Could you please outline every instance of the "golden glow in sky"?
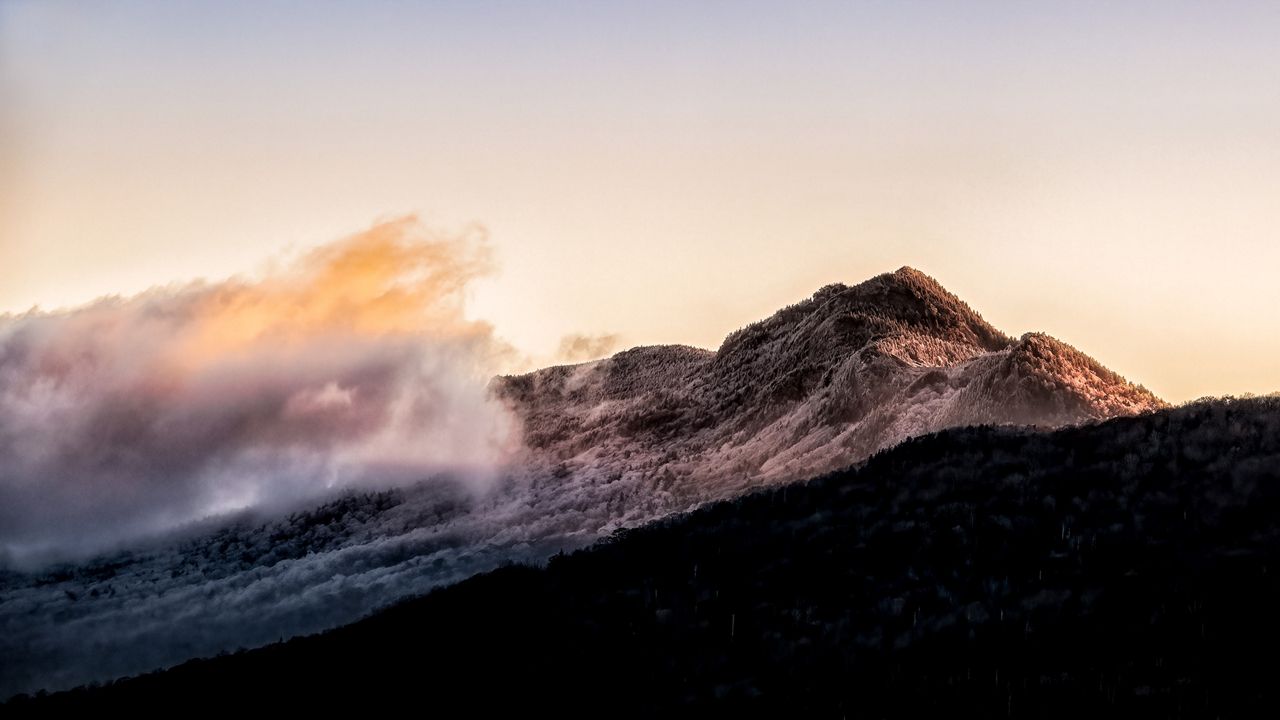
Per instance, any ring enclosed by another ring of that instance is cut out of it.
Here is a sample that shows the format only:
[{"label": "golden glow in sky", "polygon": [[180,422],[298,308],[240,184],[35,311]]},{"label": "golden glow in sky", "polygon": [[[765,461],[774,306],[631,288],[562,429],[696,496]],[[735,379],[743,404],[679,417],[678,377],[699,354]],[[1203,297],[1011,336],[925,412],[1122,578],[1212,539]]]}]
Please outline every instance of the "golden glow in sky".
[{"label": "golden glow in sky", "polygon": [[366,336],[429,334],[436,338],[472,334],[478,329],[462,317],[461,291],[488,267],[484,247],[468,237],[415,239],[425,234],[412,218],[403,218],[374,226],[368,230],[307,253],[290,271],[253,283],[229,283],[200,298],[200,307],[191,314],[198,319],[187,326],[193,333],[183,348],[183,354],[196,359],[215,357],[260,343],[285,344],[323,334]]},{"label": "golden glow in sky", "polygon": [[[491,254],[458,271],[470,280],[489,261],[495,270],[470,286],[468,312],[529,357],[551,357],[565,335],[617,333],[625,345],[673,342],[715,347],[726,333],[835,281],[853,283],[906,264],[928,272],[1007,333],[1045,330],[1170,400],[1280,389],[1280,282],[1280,49],[1280,4],[1259,2],[1193,3],[685,3],[220,3],[199,7],[158,2],[15,2],[0,3],[0,312],[79,304],[108,293],[135,294],[153,285],[246,273],[410,212],[447,237],[485,230]],[[231,303],[201,342],[225,344],[265,327]],[[271,289],[301,320],[330,318],[341,308]],[[359,295],[360,275],[330,280]],[[396,258],[433,274],[431,258]],[[377,322],[400,323],[392,307]]]}]

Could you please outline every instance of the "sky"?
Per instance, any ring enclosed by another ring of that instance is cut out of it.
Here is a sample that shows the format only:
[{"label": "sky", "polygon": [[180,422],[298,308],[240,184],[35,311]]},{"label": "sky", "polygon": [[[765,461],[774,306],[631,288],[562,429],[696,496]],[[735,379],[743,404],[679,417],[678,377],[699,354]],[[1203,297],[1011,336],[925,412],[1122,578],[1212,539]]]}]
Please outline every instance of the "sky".
[{"label": "sky", "polygon": [[1280,4],[1273,2],[643,2],[99,2],[0,0],[0,313],[59,308],[166,284],[265,273],[316,248],[410,213],[440,235],[483,236],[494,270],[467,286],[467,314],[528,358],[552,358],[567,338],[617,335],[619,345],[682,343],[715,348],[725,334],[836,281],[851,284],[907,264],[930,274],[1009,334],[1046,331],[1169,400],[1280,390],[1280,282]]}]

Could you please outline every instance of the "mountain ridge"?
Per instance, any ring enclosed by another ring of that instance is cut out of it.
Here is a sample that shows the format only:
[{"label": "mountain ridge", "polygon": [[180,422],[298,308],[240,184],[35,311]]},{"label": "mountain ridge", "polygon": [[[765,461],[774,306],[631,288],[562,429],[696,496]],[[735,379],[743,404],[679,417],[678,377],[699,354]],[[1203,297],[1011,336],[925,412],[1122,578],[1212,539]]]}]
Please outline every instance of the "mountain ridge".
[{"label": "mountain ridge", "polygon": [[523,422],[529,462],[600,473],[617,480],[636,472],[672,472],[688,482],[668,483],[702,499],[715,499],[742,489],[741,482],[777,482],[838,469],[910,437],[958,425],[1013,424],[1054,427],[1165,408],[1168,404],[1071,346],[1042,333],[1027,333],[1016,339],[995,328],[976,311],[923,272],[907,266],[853,285],[828,284],[804,299],[727,335],[716,351],[676,345],[641,346],[604,359],[497,378],[494,390]]}]

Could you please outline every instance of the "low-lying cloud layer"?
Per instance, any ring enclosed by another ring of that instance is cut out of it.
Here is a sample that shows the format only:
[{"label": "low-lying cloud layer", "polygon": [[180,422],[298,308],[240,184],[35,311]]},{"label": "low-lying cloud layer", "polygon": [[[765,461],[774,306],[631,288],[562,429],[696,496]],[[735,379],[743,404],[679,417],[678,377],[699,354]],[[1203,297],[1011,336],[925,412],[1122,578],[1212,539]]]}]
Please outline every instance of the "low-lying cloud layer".
[{"label": "low-lying cloud layer", "polygon": [[85,551],[234,508],[289,503],[341,487],[400,484],[440,471],[484,473],[500,461],[512,440],[509,416],[485,392],[501,347],[487,325],[464,318],[463,290],[490,267],[483,236],[476,232],[448,238],[428,232],[412,217],[387,222],[317,250],[262,278],[157,288],[132,298],[104,298],[78,309],[0,317],[0,539],[0,552],[16,559],[45,552]]}]

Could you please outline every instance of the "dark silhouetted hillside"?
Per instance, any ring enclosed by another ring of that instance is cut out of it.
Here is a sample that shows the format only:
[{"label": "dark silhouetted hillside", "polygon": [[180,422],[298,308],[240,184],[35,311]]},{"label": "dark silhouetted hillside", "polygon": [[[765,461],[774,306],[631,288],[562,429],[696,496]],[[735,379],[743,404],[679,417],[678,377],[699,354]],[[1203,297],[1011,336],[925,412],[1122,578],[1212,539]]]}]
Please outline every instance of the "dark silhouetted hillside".
[{"label": "dark silhouetted hillside", "polygon": [[751,714],[830,717],[1254,717],[1275,715],[1280,634],[1280,399],[1216,401],[1049,433],[991,427],[957,429],[908,441],[852,470],[727,501],[613,537],[585,551],[555,557],[545,568],[508,567],[432,593],[345,628],[110,685],[9,704],[4,710],[46,712],[201,706],[206,709],[254,708],[268,702],[298,709],[395,706],[486,714],[505,709],[518,716]]}]

